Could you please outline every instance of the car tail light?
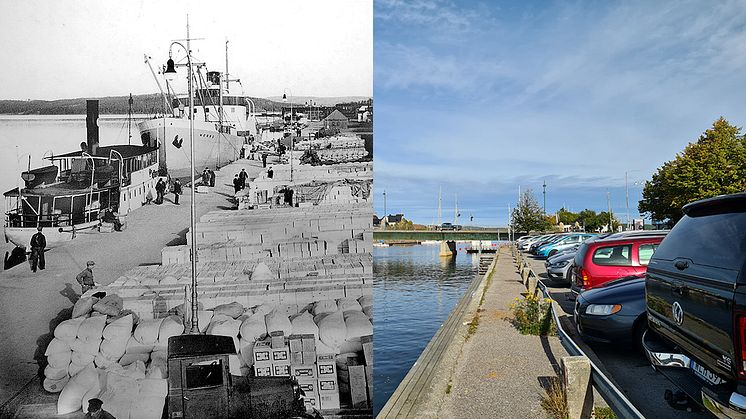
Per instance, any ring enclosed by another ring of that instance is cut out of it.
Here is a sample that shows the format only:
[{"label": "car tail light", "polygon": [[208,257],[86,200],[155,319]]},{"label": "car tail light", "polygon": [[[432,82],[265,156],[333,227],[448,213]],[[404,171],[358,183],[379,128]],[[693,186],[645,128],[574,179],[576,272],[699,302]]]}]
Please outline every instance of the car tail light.
[{"label": "car tail light", "polygon": [[746,379],[746,312],[736,312],[734,324],[735,329],[734,338],[736,347],[737,363],[737,374],[739,379]]},{"label": "car tail light", "polygon": [[581,268],[580,275],[581,287],[586,288],[590,286],[590,277],[589,273],[585,270]]}]

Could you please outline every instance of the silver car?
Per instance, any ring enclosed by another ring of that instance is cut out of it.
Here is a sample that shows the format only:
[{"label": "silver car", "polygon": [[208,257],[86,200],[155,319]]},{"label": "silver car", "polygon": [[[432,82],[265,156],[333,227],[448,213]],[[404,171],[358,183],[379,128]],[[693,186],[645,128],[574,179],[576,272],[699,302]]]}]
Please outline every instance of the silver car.
[{"label": "silver car", "polygon": [[575,257],[575,251],[571,252],[564,252],[560,255],[556,255],[546,261],[545,264],[548,277],[553,278],[568,279],[568,273]]}]

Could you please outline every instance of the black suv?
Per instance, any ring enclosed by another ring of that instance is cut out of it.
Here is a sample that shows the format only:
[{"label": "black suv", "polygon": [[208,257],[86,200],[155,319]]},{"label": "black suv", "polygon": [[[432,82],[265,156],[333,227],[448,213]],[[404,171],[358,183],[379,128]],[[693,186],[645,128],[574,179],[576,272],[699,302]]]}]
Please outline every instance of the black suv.
[{"label": "black suv", "polygon": [[684,216],[661,243],[649,263],[646,275],[646,293],[649,330],[643,338],[643,345],[652,364],[679,388],[718,417],[746,417],[746,192],[693,202],[683,208]]}]

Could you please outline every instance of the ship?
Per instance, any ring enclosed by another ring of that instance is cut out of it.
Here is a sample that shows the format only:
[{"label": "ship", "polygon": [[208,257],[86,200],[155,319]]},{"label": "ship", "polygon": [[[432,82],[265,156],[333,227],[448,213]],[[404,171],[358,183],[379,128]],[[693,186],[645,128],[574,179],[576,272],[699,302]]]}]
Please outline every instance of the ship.
[{"label": "ship", "polygon": [[5,218],[4,233],[6,241],[30,251],[30,238],[41,228],[46,238],[48,248],[54,248],[72,240],[81,232],[98,228],[107,211],[123,216],[147,202],[147,194],[152,192],[157,181],[159,164],[157,147],[124,144],[99,147],[98,134],[98,100],[88,100],[87,105],[87,142],[82,142],[79,150],[63,154],[44,157],[48,164],[34,169],[30,167],[19,175],[23,183],[3,194],[5,199]]},{"label": "ship", "polygon": [[[190,153],[189,142],[190,120],[193,120],[194,132],[194,167],[197,172],[205,168],[219,168],[241,157],[244,146],[251,143],[257,134],[256,111],[250,99],[240,95],[230,94],[230,81],[240,82],[239,78],[232,80],[227,76],[227,42],[226,44],[226,72],[207,71],[203,63],[192,64],[190,68],[194,68],[192,78],[196,86],[194,90],[193,107],[189,108],[189,95],[174,95],[172,88],[166,80],[166,90],[172,99],[169,101],[152,66],[151,71],[164,99],[164,114],[138,123],[142,144],[146,146],[159,148],[160,174],[174,177],[189,175],[190,168]],[[150,66],[149,57],[145,56],[145,61]]]}]

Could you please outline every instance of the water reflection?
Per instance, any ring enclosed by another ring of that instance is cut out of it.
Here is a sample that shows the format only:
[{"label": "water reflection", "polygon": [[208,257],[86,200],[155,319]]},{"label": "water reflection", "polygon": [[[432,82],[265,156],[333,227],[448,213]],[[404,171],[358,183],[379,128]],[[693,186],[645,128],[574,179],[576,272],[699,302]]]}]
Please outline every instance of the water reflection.
[{"label": "water reflection", "polygon": [[375,360],[374,377],[374,414],[380,410],[463,294],[476,273],[477,257],[460,250],[456,257],[439,258],[439,246],[392,247],[374,248],[373,256],[374,266],[374,356]]}]

